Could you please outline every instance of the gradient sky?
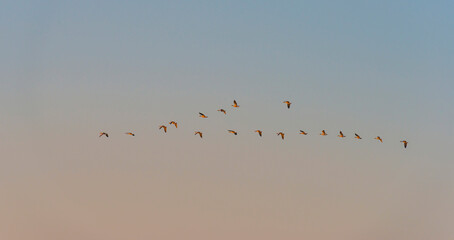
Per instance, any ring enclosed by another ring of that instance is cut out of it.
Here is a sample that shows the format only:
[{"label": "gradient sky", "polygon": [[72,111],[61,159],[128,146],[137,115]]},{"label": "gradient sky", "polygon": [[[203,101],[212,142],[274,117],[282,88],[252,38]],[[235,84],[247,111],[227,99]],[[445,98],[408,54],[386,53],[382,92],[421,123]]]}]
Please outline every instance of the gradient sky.
[{"label": "gradient sky", "polygon": [[[0,238],[9,240],[32,239],[98,240],[103,239],[312,239],[316,240],[453,239],[454,205],[453,121],[454,117],[454,18],[452,1],[394,1],[38,1],[3,1],[0,10],[0,153]],[[159,125],[173,120],[180,124],[177,130],[170,128],[166,136],[158,130]],[[110,132],[110,139],[97,138],[99,131]],[[345,140],[334,137],[340,129],[348,136]],[[287,132],[285,142],[274,134],[278,131]],[[234,98],[240,103],[240,110],[229,107]],[[204,140],[193,135],[194,130],[203,130]],[[265,135],[260,139],[252,132],[261,128]],[[294,102],[290,110],[285,109],[284,99]],[[216,111],[220,106],[228,110],[226,117]],[[226,129],[238,130],[238,137],[227,134]],[[404,150],[399,140],[409,140],[409,147]],[[384,139],[383,145],[372,139],[378,134]],[[360,141],[351,138],[355,131],[364,138]],[[308,131],[308,136],[297,135],[299,128]],[[328,132],[327,138],[317,135],[323,128]],[[198,111],[209,115],[208,119],[198,118]],[[136,132],[135,138],[123,134],[127,131]]]}]

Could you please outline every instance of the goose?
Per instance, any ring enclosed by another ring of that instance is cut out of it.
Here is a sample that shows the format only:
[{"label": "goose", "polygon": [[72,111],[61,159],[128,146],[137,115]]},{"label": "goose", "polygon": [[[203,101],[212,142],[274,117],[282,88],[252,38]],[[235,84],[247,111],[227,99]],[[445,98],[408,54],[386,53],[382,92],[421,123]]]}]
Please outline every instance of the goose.
[{"label": "goose", "polygon": [[284,139],[284,135],[286,135],[282,132],[277,133],[278,137],[280,135],[283,141]]},{"label": "goose", "polygon": [[355,133],[355,138],[358,139],[362,139],[359,135]]},{"label": "goose", "polygon": [[167,126],[163,125],[162,124],[159,128],[159,129],[163,129],[166,134],[167,131]]},{"label": "goose", "polygon": [[131,132],[126,132],[125,134],[132,136],[135,136],[135,134]]},{"label": "goose", "polygon": [[254,131],[258,133],[261,138],[262,136],[262,131],[260,130],[256,130]]},{"label": "goose", "polygon": [[338,137],[343,138],[345,138],[345,135],[341,132],[343,131],[338,132],[340,133],[338,136]]},{"label": "goose", "polygon": [[233,130],[227,130],[228,132],[233,134],[236,135],[237,135],[237,132]]},{"label": "goose", "polygon": [[322,133],[319,134],[323,136],[329,135],[324,131],[326,130],[322,130]]},{"label": "goose", "polygon": [[402,142],[404,144],[404,148],[408,148],[407,147],[408,142],[405,140],[401,140],[403,141],[399,141]]},{"label": "goose", "polygon": [[199,116],[202,118],[209,118],[207,116],[202,113],[199,112]]},{"label": "goose", "polygon": [[301,130],[300,129],[300,134],[304,135],[308,135],[307,134],[305,131]]},{"label": "goose", "polygon": [[218,109],[217,111],[224,113],[226,116],[226,111],[223,109]]},{"label": "goose", "polygon": [[377,138],[373,138],[380,141],[380,142],[384,142],[383,141],[380,136],[375,137]]},{"label": "goose", "polygon": [[235,99],[233,102],[235,104],[231,105],[236,108],[240,107],[239,106],[236,101]]},{"label": "goose", "polygon": [[175,127],[176,129],[178,126],[177,122],[173,121],[172,121],[168,123],[170,124],[168,125],[172,125],[172,123]]},{"label": "goose", "polygon": [[102,137],[104,135],[107,137],[109,137],[108,133],[104,132],[100,132],[99,137]]},{"label": "goose", "polygon": [[194,135],[200,134],[199,135],[201,139],[203,134],[201,133],[203,132],[197,131],[196,131]]},{"label": "goose", "polygon": [[283,101],[285,102],[282,102],[286,104],[288,109],[289,109],[291,104],[293,104],[289,101]]}]

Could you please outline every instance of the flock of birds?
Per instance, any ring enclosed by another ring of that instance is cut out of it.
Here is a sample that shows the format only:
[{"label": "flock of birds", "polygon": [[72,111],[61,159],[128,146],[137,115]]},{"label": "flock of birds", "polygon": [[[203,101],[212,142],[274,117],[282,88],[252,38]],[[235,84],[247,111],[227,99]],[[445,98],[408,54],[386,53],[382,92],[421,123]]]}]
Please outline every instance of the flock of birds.
[{"label": "flock of birds", "polygon": [[[179,128],[177,122],[173,121],[170,121],[168,125],[174,125],[175,128]],[[167,132],[167,127],[166,125],[162,125],[158,128],[161,130],[162,129],[166,134]],[[99,137],[106,136],[104,137],[109,137],[109,134],[105,132],[100,132]],[[232,105],[231,106],[235,108],[239,108],[240,106],[238,105],[236,100],[234,100]],[[282,103],[286,104],[286,105],[289,110],[292,103],[289,101],[285,101]],[[278,132],[277,135],[281,137],[284,141],[285,135],[286,134],[282,132]],[[203,138],[203,133],[200,131],[195,131],[195,135],[199,135],[200,138]],[[404,148],[407,148],[408,141],[402,139],[401,143],[403,143]],[[341,138],[345,138],[346,137],[341,130],[340,132],[339,130],[339,135],[336,135]],[[203,118],[207,118],[209,117],[199,111],[199,117]],[[230,133],[235,135],[239,134],[236,131],[232,130],[226,130]],[[226,110],[222,109],[221,109],[216,110],[226,115],[227,114]],[[382,143],[383,143],[382,137],[378,136],[374,138]],[[259,136],[262,137],[262,131],[260,130],[255,130],[254,132],[258,133]],[[322,136],[326,136],[328,135],[324,129],[320,134]],[[299,134],[305,135],[309,134],[301,129]],[[362,139],[356,132],[354,138],[358,139]],[[131,136],[135,136],[135,134],[131,132],[124,133]]]}]

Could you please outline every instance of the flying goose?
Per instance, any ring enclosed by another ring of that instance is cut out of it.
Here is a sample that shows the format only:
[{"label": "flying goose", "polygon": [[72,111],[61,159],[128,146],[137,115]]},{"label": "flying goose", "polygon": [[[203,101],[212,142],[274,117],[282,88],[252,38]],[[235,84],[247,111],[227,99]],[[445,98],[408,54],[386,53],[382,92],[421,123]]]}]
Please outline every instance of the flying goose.
[{"label": "flying goose", "polygon": [[322,130],[322,133],[319,134],[323,136],[329,135],[324,131],[326,130]]},{"label": "flying goose", "polygon": [[359,135],[355,133],[355,138],[358,139],[362,139]]},{"label": "flying goose", "polygon": [[231,105],[236,108],[240,107],[239,106],[236,101],[235,99],[233,102],[235,104]]},{"label": "flying goose", "polygon": [[399,142],[402,142],[404,144],[404,148],[408,148],[407,147],[408,142],[405,140]]},{"label": "flying goose", "polygon": [[178,126],[177,122],[173,121],[172,121],[168,123],[170,124],[168,125],[172,125],[172,123],[175,127],[176,129]]},{"label": "flying goose", "polygon": [[300,134],[304,135],[308,135],[307,134],[305,131],[301,130],[300,129]]},{"label": "flying goose", "polygon": [[224,113],[226,116],[226,111],[223,109],[218,109],[217,111]]},{"label": "flying goose", "polygon": [[341,132],[343,131],[338,132],[340,133],[338,136],[338,137],[345,138],[345,135]]},{"label": "flying goose", "polygon": [[237,132],[233,130],[227,130],[228,132],[233,134],[236,135],[237,135]]},{"label": "flying goose", "polygon": [[163,125],[162,124],[159,128],[159,129],[163,129],[166,134],[167,131],[167,126]]},{"label": "flying goose", "polygon": [[260,130],[256,130],[254,131],[258,133],[261,138],[262,136],[262,131]]},{"label": "flying goose", "polygon": [[103,136],[104,135],[107,137],[109,137],[108,133],[104,132],[100,132],[99,137]]},{"label": "flying goose", "polygon": [[289,101],[283,101],[285,102],[282,102],[286,104],[288,109],[289,109],[291,104],[293,104]]},{"label": "flying goose", "polygon": [[199,135],[201,139],[203,134],[201,133],[203,132],[197,131],[196,131],[194,135],[200,134]]},{"label": "flying goose", "polygon": [[280,135],[283,141],[284,139],[284,135],[286,135],[282,132],[277,133],[278,137]]},{"label": "flying goose", "polygon": [[202,118],[209,118],[207,116],[202,113],[199,112],[199,116]]},{"label": "flying goose", "polygon": [[125,134],[132,136],[135,136],[135,134],[131,132],[126,132]]},{"label": "flying goose", "polygon": [[375,137],[377,138],[373,138],[380,141],[380,142],[384,142],[383,141],[380,136]]}]

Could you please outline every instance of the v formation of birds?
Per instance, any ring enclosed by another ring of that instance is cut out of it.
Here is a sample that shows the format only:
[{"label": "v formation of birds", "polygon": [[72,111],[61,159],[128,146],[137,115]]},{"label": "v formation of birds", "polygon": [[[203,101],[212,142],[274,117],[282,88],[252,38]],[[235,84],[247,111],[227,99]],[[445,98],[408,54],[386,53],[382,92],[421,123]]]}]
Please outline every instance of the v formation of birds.
[{"label": "v formation of birds", "polygon": [[[160,125],[159,130],[164,130],[164,133],[167,133],[167,128],[169,128],[165,125]],[[170,121],[168,126],[172,125],[176,128],[178,128],[178,123],[174,121]],[[238,101],[234,100],[232,105],[231,106],[235,108],[239,108],[241,106],[236,102]],[[105,132],[100,132],[99,137],[109,137],[109,134]],[[281,132],[275,133],[282,138],[283,141],[285,138],[285,133]],[[195,131],[194,135],[199,135],[200,138],[203,138],[203,133],[200,131]],[[403,143],[403,147],[407,149],[408,141],[406,140],[402,140],[401,143]],[[286,104],[286,105],[289,110],[292,103],[289,101],[285,101],[282,103]],[[227,130],[228,133],[230,133],[234,135],[238,135],[238,132],[234,130]],[[336,135],[341,138],[345,138],[346,137],[342,131],[339,131],[339,135]],[[263,133],[261,130],[255,130],[259,137],[262,137]],[[204,118],[208,118],[208,116],[200,112],[199,113],[199,117]],[[320,134],[322,136],[326,136],[328,135],[325,130],[322,130]],[[354,134],[354,138],[361,140],[361,136],[356,133]],[[220,109],[216,110],[226,115],[227,111],[223,109]],[[383,139],[379,136],[373,138],[383,143]],[[302,130],[301,129],[299,134],[304,135],[308,135],[308,133]],[[135,136],[135,134],[131,132],[126,132],[125,135]]]}]

